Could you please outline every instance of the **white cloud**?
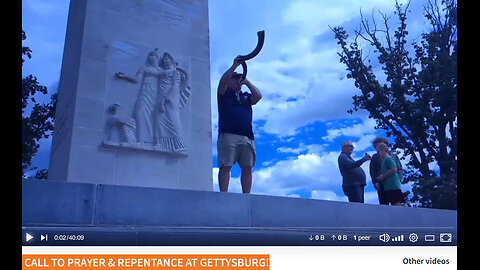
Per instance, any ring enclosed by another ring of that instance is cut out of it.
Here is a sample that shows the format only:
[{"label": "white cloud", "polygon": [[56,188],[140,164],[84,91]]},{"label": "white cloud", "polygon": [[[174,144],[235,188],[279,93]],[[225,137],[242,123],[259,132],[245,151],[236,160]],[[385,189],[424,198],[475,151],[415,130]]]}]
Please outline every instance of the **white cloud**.
[{"label": "white cloud", "polygon": [[[356,124],[347,127],[331,129],[327,130],[327,136],[322,137],[323,140],[332,141],[336,138],[341,136],[354,137],[360,137],[364,136],[364,134],[374,133],[376,131],[374,128],[376,124],[375,120],[370,118],[366,118],[362,123]],[[357,144],[356,147],[360,147]]]},{"label": "white cloud", "polygon": [[347,202],[348,200],[349,199],[345,196],[344,195],[342,196],[337,195],[336,193],[330,190],[313,190],[312,193],[312,199],[326,200],[333,201],[342,201]]},{"label": "white cloud", "polygon": [[366,149],[371,146],[372,146],[372,141],[378,136],[374,135],[364,135],[357,141],[353,143],[355,147],[355,150],[360,151],[362,151]]},{"label": "white cloud", "polygon": [[286,196],[299,189],[314,190],[327,190],[337,188],[341,186],[341,177],[337,165],[338,153],[333,152],[320,154],[312,153],[302,154],[292,159],[279,161],[269,167],[254,170],[253,175],[254,182],[251,193]]},{"label": "white cloud", "polygon": [[258,73],[258,76],[265,76],[264,81],[259,80],[259,87],[264,95],[264,99],[259,102],[254,109],[254,116],[256,120],[266,120],[263,131],[281,136],[290,136],[294,135],[298,132],[298,128],[317,121],[325,121],[333,119],[348,118],[355,116],[347,114],[347,110],[352,108],[352,96],[357,94],[357,90],[353,87],[351,81],[341,80],[338,77],[343,71],[339,68],[337,73],[333,72],[329,72],[321,73],[322,68],[314,66],[310,68],[304,67],[297,69],[298,81],[294,82],[288,80],[274,79],[279,74],[270,74],[274,72],[279,73],[281,72],[273,70],[268,73]]},{"label": "white cloud", "polygon": [[318,144],[306,145],[304,143],[300,143],[300,144],[297,148],[285,147],[281,147],[277,148],[277,151],[283,153],[288,153],[299,154],[305,151],[307,151],[310,153],[320,153],[324,148],[324,146]]}]

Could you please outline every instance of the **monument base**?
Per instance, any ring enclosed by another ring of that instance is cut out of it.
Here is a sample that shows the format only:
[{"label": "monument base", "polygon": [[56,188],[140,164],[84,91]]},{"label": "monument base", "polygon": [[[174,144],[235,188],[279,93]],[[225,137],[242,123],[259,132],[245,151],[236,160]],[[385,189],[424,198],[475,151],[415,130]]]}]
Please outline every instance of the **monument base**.
[{"label": "monument base", "polygon": [[[375,205],[259,195],[137,187],[24,179],[22,183],[22,224],[24,232],[38,236],[36,241],[24,242],[25,245],[374,245],[385,244],[385,239],[381,240],[379,236],[386,233],[393,235],[416,234],[418,241],[390,242],[397,245],[432,245],[436,244],[443,245],[456,244],[457,212],[449,210],[428,209]],[[437,235],[437,241],[429,243],[423,241],[423,236],[428,234]],[[439,242],[439,234],[450,234],[451,241]],[[359,241],[361,235],[363,240]]]}]

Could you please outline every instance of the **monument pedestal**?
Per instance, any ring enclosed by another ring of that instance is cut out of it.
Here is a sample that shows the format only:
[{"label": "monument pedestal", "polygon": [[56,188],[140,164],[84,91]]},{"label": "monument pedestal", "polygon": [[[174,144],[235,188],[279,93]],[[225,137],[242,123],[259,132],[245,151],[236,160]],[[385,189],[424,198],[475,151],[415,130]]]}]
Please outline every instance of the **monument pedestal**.
[{"label": "monument pedestal", "polygon": [[67,27],[49,169],[48,180],[101,184],[212,191],[211,121],[211,103],[208,7],[207,0],[192,1],[122,0],[71,0]]},{"label": "monument pedestal", "polygon": [[[259,195],[165,189],[111,185],[31,180],[23,179],[22,184],[22,225],[25,232],[54,235],[77,235],[82,234],[89,239],[81,241],[69,241],[33,242],[29,244],[50,245],[207,245],[319,245],[323,244],[344,245],[379,245],[379,235],[386,233],[393,235],[416,233],[420,237],[426,234],[450,233],[454,241],[447,243],[443,242],[427,243],[423,241],[396,243],[400,245],[438,244],[445,245],[456,243],[457,211],[388,206]],[[346,235],[347,241],[342,242],[335,239],[314,240],[318,234],[328,238],[334,235]],[[353,242],[355,235],[369,236],[370,242]]]}]

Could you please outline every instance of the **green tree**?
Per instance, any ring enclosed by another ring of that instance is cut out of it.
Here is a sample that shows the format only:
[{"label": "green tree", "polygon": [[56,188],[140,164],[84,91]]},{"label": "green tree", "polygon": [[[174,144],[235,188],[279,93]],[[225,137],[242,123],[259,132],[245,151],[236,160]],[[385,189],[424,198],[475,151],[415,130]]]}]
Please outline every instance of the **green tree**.
[{"label": "green tree", "polygon": [[[54,117],[56,104],[57,94],[52,95],[48,104],[40,104],[35,99],[35,94],[39,93],[43,94],[47,94],[47,87],[40,85],[36,77],[32,75],[30,75],[22,79],[22,175],[25,176],[26,170],[37,168],[31,168],[32,160],[40,148],[39,140],[48,138],[53,130]],[[22,67],[25,60],[23,56],[27,56],[29,59],[32,57],[30,48],[22,46]],[[37,177],[45,178],[47,174],[46,170],[41,170],[36,173]],[[26,34],[22,29],[22,41],[26,39]],[[27,107],[32,106],[30,112],[28,112]]]},{"label": "green tree", "polygon": [[[398,27],[392,32],[390,28],[390,18],[380,12],[383,20],[382,27],[378,26],[373,16],[371,22],[361,15],[361,27],[355,31],[355,39],[347,44],[348,36],[344,28],[336,27],[332,29],[341,48],[340,62],[345,64],[348,72],[347,77],[354,79],[355,85],[362,93],[353,97],[354,108],[349,113],[361,109],[369,111],[369,117],[376,119],[376,128],[385,130],[387,135],[395,138],[394,148],[402,149],[408,158],[407,171],[404,183],[414,181],[411,202],[426,207],[456,209],[457,175],[457,24],[457,3],[453,0],[444,0],[440,3],[429,1],[424,13],[432,28],[427,33],[423,33],[420,42],[411,42],[412,46],[408,46],[407,15],[409,4],[404,7],[397,2],[395,14],[398,18]],[[373,49],[386,79],[381,83],[375,74],[369,55],[364,56],[364,45]],[[438,164],[439,174],[428,166],[434,162]]]}]

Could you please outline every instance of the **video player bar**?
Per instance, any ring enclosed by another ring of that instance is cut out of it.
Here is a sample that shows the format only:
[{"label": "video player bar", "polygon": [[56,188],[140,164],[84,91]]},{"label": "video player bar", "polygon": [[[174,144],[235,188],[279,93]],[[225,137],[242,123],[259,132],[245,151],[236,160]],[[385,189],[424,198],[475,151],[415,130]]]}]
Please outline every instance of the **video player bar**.
[{"label": "video player bar", "polygon": [[457,246],[457,240],[456,231],[451,228],[389,228],[362,229],[342,228],[337,229],[331,228],[236,228],[220,227],[216,228],[208,227],[78,227],[23,227],[22,232],[22,245],[27,246]]}]

